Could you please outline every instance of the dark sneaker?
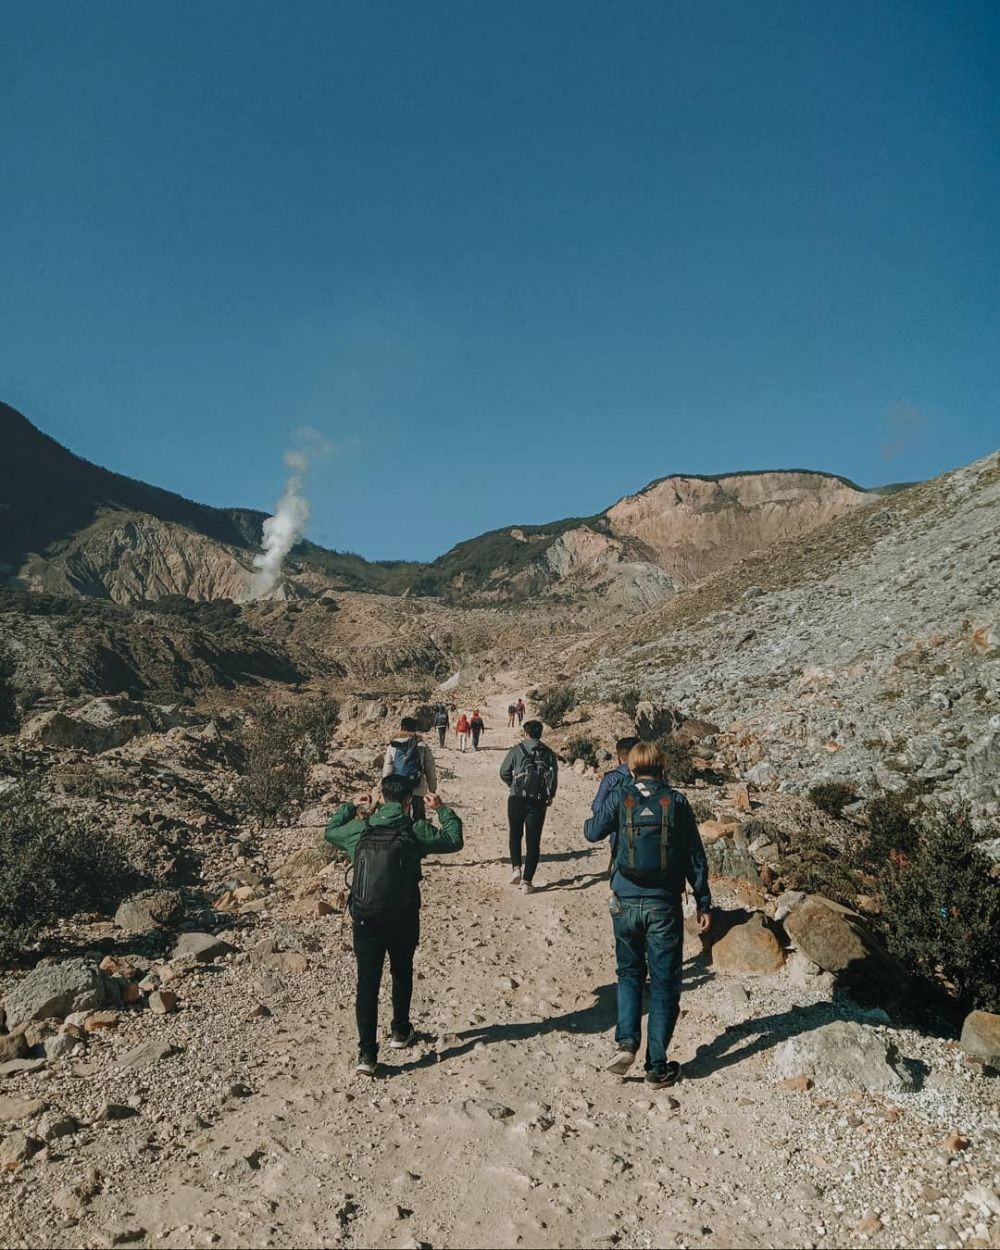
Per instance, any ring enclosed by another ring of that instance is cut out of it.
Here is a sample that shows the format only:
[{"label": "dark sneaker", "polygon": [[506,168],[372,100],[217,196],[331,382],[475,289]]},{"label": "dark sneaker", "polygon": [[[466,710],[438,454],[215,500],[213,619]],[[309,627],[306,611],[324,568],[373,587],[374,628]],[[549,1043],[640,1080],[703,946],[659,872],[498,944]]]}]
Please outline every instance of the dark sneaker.
[{"label": "dark sneaker", "polygon": [[405,1049],[413,1045],[417,1037],[415,1030],[412,1027],[404,1031],[393,1029],[389,1043],[390,1048],[398,1050]]},{"label": "dark sneaker", "polygon": [[653,1088],[665,1088],[675,1085],[680,1075],[680,1064],[674,1061],[668,1061],[664,1070],[651,1070],[646,1073],[645,1080],[648,1085]]},{"label": "dark sneaker", "polygon": [[624,1076],[634,1062],[636,1057],[636,1051],[623,1047],[619,1047],[611,1062],[607,1066],[606,1070],[618,1076]]},{"label": "dark sneaker", "polygon": [[359,1055],[358,1061],[355,1068],[357,1074],[369,1077],[375,1077],[377,1069],[377,1058],[374,1053],[361,1051]]}]

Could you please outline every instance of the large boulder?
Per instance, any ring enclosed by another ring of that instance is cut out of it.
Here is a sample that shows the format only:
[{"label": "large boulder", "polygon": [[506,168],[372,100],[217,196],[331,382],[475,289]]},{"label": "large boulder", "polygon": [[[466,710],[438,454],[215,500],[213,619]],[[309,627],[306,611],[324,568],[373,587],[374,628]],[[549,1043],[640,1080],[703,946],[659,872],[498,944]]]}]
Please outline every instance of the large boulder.
[{"label": "large boulder", "polygon": [[903,966],[877,940],[860,915],[833,901],[817,895],[807,896],[784,917],[784,928],[788,936],[805,956],[822,969],[835,975],[841,985],[864,1003],[892,1003],[904,996],[910,981]]},{"label": "large boulder", "polygon": [[984,1061],[988,1066],[1000,1068],[1000,1014],[977,1010],[967,1015],[963,1024],[960,1042],[961,1048],[966,1054]]},{"label": "large boulder", "polygon": [[182,935],[177,942],[173,951],[172,958],[179,959],[189,956],[199,963],[208,963],[231,952],[235,949],[221,937],[201,932],[190,932]]},{"label": "large boulder", "polygon": [[780,971],[784,962],[784,953],[777,937],[760,912],[741,911],[727,912],[716,911],[713,915],[713,926],[718,925],[722,933],[712,941],[711,952],[713,967],[728,971],[761,975]]},{"label": "large boulder", "polygon": [[896,1093],[912,1090],[915,1086],[914,1077],[901,1062],[896,1047],[870,1028],[853,1021],[836,1021],[811,1031],[799,1034],[779,1046],[774,1056],[778,1073],[787,1078],[802,1076],[810,1078],[817,1087],[843,1093],[854,1091]]},{"label": "large boulder", "polygon": [[35,1020],[54,1018],[62,1019],[73,1012],[98,1009],[117,1001],[117,995],[112,981],[93,964],[81,958],[73,958],[57,964],[39,965],[7,991],[4,1000],[8,1030]]},{"label": "large boulder", "polygon": [[126,932],[138,934],[173,924],[179,919],[183,912],[183,901],[181,893],[175,890],[149,890],[138,893],[122,902],[115,913],[115,923]]},{"label": "large boulder", "polygon": [[735,880],[744,880],[760,884],[758,866],[751,853],[746,838],[739,829],[711,839],[705,843],[705,850],[711,875],[716,878]]},{"label": "large boulder", "polygon": [[681,724],[682,718],[678,711],[645,700],[637,703],[635,719],[635,732],[641,739],[651,742],[671,733]]}]

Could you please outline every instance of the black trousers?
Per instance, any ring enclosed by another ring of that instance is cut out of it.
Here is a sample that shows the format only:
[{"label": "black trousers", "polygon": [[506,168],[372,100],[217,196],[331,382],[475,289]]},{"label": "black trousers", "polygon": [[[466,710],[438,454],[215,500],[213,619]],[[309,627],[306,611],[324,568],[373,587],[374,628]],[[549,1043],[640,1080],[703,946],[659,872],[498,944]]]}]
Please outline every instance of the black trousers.
[{"label": "black trousers", "polygon": [[438,734],[440,747],[443,748],[445,744],[445,738],[447,730],[447,726],[439,726],[437,730]]},{"label": "black trousers", "polygon": [[392,981],[392,1030],[407,1034],[411,1028],[410,1011],[413,983],[413,959],[419,939],[419,908],[399,916],[376,920],[360,920],[355,918],[353,922],[353,946],[357,961],[356,1014],[360,1051],[377,1054],[379,992],[386,954],[389,958]]},{"label": "black trousers", "polygon": [[411,816],[414,821],[426,819],[426,813],[425,796],[417,795],[413,795],[411,801]]},{"label": "black trousers", "polygon": [[522,838],[526,848],[522,878],[529,882],[533,880],[539,857],[541,836],[546,813],[546,805],[541,801],[511,794],[508,799],[509,848],[512,867],[519,868],[522,862]]}]

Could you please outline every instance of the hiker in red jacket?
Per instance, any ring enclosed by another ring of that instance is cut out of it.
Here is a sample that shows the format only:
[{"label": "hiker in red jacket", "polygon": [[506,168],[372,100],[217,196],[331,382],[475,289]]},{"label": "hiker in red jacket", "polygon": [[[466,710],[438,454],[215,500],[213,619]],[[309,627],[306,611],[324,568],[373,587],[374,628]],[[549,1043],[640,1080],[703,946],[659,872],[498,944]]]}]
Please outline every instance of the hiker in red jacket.
[{"label": "hiker in red jacket", "polygon": [[458,740],[458,746],[460,751],[464,753],[468,748],[471,729],[469,720],[465,712],[461,712],[455,727]]}]

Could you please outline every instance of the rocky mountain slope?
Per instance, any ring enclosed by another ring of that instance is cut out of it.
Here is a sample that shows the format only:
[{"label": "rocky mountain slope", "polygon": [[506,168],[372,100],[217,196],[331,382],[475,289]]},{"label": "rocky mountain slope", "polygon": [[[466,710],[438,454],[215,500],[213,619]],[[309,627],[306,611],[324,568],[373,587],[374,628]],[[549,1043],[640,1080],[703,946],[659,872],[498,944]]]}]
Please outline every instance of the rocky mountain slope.
[{"label": "rocky mountain slope", "polygon": [[1000,813],[1000,457],[999,452],[967,467],[897,493],[869,509],[854,509],[802,539],[776,546],[688,589],[593,646],[582,664],[579,687],[593,697],[611,699],[630,688],[732,729],[738,742],[736,763],[764,783],[799,792],[824,779],[846,781],[865,794],[877,785],[896,790],[912,778],[933,786],[940,796],[972,800],[980,817]]},{"label": "rocky mountain slope", "polygon": [[[665,477],[593,517],[499,530],[465,541],[431,563],[375,562],[301,542],[286,565],[284,588],[289,595],[319,593],[328,588],[440,597],[474,603],[504,603],[534,595],[647,606],[663,601],[677,589],[774,542],[793,539],[868,502],[872,496],[840,478],[808,471],[774,471],[707,478],[684,475]],[[26,589],[108,598],[127,604],[178,595],[200,600],[249,598],[252,587],[252,555],[259,545],[264,514],[248,510],[210,508],[87,463],[45,436],[11,407],[0,404],[0,508],[5,522],[0,532],[0,575]]]}]

